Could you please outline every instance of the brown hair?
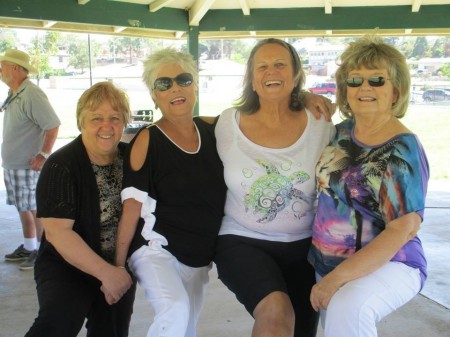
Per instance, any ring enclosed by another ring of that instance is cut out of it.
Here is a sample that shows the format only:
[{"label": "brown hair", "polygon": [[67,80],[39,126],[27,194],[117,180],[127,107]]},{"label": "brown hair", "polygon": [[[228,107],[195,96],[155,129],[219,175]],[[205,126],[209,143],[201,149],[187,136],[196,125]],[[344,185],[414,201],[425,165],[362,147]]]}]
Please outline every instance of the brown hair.
[{"label": "brown hair", "polygon": [[254,57],[257,51],[263,46],[269,44],[277,44],[282,46],[288,50],[291,56],[293,71],[294,81],[296,84],[291,94],[291,98],[289,106],[291,110],[296,111],[302,110],[304,106],[302,91],[305,81],[305,74],[298,54],[292,45],[282,40],[274,38],[269,38],[259,41],[252,50],[248,60],[243,82],[243,91],[240,98],[235,102],[234,106],[240,111],[247,114],[251,114],[255,112],[260,108],[259,97],[257,93],[253,90],[252,81],[253,77]]}]

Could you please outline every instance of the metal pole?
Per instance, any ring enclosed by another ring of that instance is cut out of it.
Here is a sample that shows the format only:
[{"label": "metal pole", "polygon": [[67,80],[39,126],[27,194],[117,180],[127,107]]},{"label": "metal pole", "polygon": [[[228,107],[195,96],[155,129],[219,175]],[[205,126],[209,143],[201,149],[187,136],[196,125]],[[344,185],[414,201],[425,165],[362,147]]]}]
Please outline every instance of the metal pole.
[{"label": "metal pole", "polygon": [[91,54],[91,47],[90,34],[88,34],[88,49],[89,65],[90,82],[90,86],[94,85],[93,84],[92,75],[92,71]]},{"label": "metal pole", "polygon": [[[191,26],[188,31],[187,36],[187,47],[189,52],[197,63],[197,68],[199,64],[199,29],[200,28]],[[201,90],[198,90],[197,95],[197,103],[194,109],[193,115],[195,116],[199,116],[199,101],[200,103],[199,92]]]}]

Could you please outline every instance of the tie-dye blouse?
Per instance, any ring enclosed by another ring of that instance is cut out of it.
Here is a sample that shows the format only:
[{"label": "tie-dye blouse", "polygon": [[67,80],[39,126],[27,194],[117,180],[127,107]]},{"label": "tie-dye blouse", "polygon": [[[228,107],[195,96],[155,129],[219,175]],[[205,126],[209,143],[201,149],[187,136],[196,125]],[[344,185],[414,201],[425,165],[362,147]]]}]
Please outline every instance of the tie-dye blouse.
[{"label": "tie-dye blouse", "polygon": [[[353,135],[354,120],[350,119],[337,125],[336,137],[323,152],[316,168],[316,175],[318,191],[318,205],[313,227],[313,242],[309,257],[317,272],[323,276],[331,271],[340,263],[376,237],[390,221],[412,212],[416,212],[423,218],[429,171],[428,162],[424,151],[416,135],[410,133],[400,134],[382,144],[375,146],[367,146],[358,142]],[[422,286],[426,278],[426,261],[420,239],[416,236],[397,252],[391,261],[397,261],[421,270]]]}]

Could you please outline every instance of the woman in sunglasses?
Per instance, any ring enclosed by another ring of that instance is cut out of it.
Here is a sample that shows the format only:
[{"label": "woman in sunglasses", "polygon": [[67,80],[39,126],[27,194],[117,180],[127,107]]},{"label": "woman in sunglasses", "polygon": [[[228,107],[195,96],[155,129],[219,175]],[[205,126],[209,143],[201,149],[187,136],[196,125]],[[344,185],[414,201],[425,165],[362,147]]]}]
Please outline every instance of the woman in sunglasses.
[{"label": "woman in sunglasses", "polygon": [[216,152],[214,132],[214,118],[193,118],[198,83],[198,72],[191,55],[168,48],[153,53],[144,63],[143,79],[157,108],[161,110],[162,118],[151,125],[140,130],[130,143],[130,150],[124,161],[124,178],[122,194],[123,211],[118,230],[118,247],[116,251],[116,265],[125,267],[127,258],[130,269],[134,273],[155,313],[154,319],[148,331],[147,337],[170,336],[174,337],[195,336],[196,326],[202,306],[218,229],[223,213],[223,207],[226,189],[223,178],[222,164]]},{"label": "woman in sunglasses", "polygon": [[[190,55],[169,48],[155,52],[145,61],[143,78],[157,107],[161,110],[162,118],[150,126],[141,129],[130,144],[130,151],[124,161],[124,181],[122,195],[124,206],[118,232],[118,247],[116,251],[116,265],[124,267],[128,257],[128,265],[136,276],[154,310],[154,319],[148,331],[147,337],[196,337],[196,326],[203,303],[204,293],[212,263],[217,236],[223,215],[226,191],[222,163],[217,153],[214,131],[217,118],[209,117],[193,117],[198,85],[198,71],[195,63]],[[320,105],[325,109],[325,104],[319,99],[312,97],[313,106]]]},{"label": "woman in sunglasses", "polygon": [[311,302],[314,308],[321,311],[325,337],[377,337],[376,323],[414,297],[422,288],[426,278],[426,262],[420,239],[416,236],[423,218],[429,171],[427,159],[418,137],[402,124],[399,119],[405,115],[409,102],[410,80],[409,70],[404,57],[398,50],[376,37],[364,37],[350,44],[341,56],[341,64],[336,73],[337,87],[337,102],[346,120],[338,125],[335,139],[324,151],[317,166],[318,206],[313,228],[313,242],[309,257],[316,270],[318,282],[312,289]]}]

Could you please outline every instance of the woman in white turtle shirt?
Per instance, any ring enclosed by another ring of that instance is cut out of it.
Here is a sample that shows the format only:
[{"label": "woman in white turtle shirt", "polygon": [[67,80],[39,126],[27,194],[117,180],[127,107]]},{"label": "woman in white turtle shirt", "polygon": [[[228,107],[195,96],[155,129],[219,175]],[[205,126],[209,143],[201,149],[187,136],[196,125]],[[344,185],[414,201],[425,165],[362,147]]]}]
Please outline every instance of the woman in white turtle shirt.
[{"label": "woman in white turtle shirt", "polygon": [[334,126],[324,118],[316,119],[310,111],[304,108],[304,98],[301,92],[305,77],[298,55],[292,45],[277,39],[268,39],[260,42],[254,47],[249,59],[245,76],[243,93],[235,108],[224,111],[220,117],[216,129],[218,151],[224,165],[224,176],[228,189],[224,217],[220,231],[215,259],[219,277],[255,319],[252,336],[258,337],[269,336],[286,337],[315,336],[318,318],[309,301],[309,294],[315,281],[314,270],[306,258],[311,242],[311,228],[314,215],[315,185],[314,169],[321,152],[334,135]]}]

